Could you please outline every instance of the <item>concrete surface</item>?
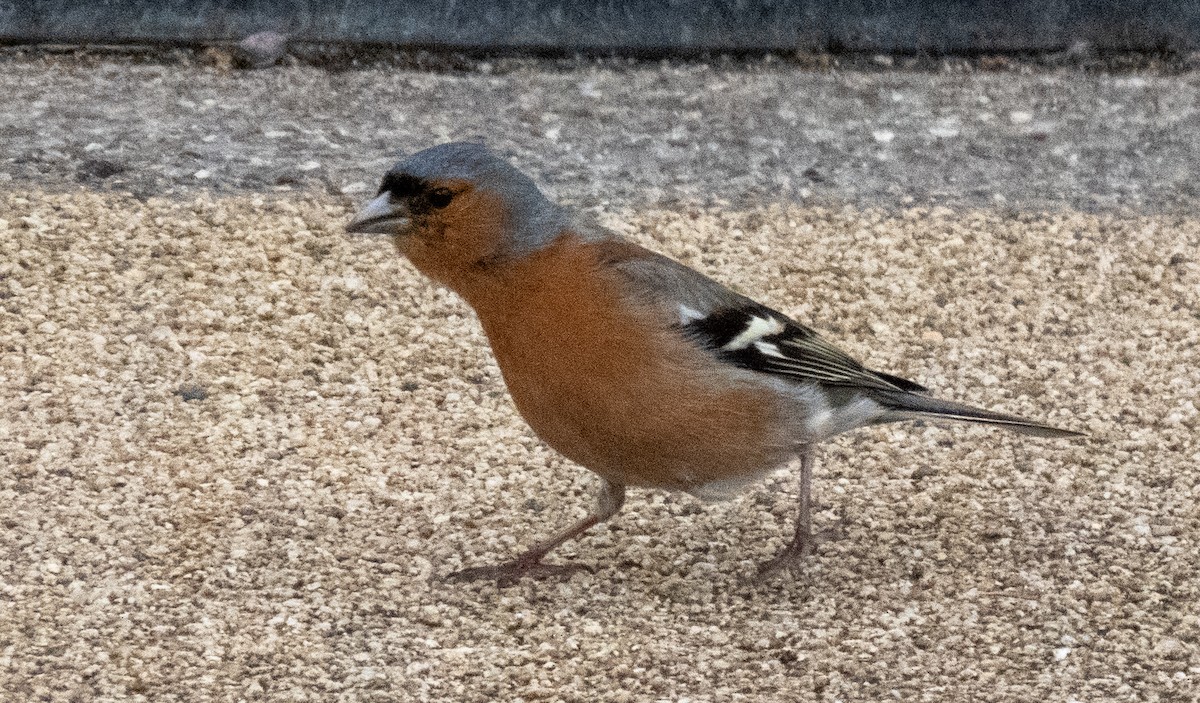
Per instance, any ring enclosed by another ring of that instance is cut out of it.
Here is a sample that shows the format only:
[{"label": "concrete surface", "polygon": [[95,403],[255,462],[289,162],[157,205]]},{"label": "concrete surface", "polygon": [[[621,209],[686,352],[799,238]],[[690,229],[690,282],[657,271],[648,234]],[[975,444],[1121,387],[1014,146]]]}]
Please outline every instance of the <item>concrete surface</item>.
[{"label": "concrete surface", "polygon": [[26,59],[11,51],[0,56],[0,88],[9,103],[0,126],[0,177],[56,188],[85,184],[148,195],[218,191],[316,188],[359,195],[374,188],[377,175],[401,154],[447,139],[486,137],[565,199],[585,205],[660,203],[676,199],[793,200],[885,206],[936,203],[956,206],[1016,203],[1024,207],[1193,212],[1200,195],[1193,166],[1200,161],[1200,72],[1101,74],[1069,70],[1028,72],[1030,68],[998,57],[985,65],[1020,70],[982,72],[961,61],[944,71],[800,71],[794,63],[586,64],[505,60],[464,64],[477,71],[434,73],[389,68],[335,72],[315,68],[229,73],[194,65],[76,60],[72,56]]},{"label": "concrete surface", "polygon": [[586,0],[495,0],[485,3],[449,3],[436,0],[290,0],[286,3],[208,0],[202,4],[181,0],[41,0],[36,3],[9,3],[0,7],[0,41],[110,43],[135,41],[189,43],[235,42],[254,33],[271,30],[288,34],[300,41],[444,47],[490,51],[535,50],[555,52],[633,52],[652,56],[743,51],[859,51],[904,54],[967,54],[985,51],[1055,52],[1082,43],[1104,51],[1184,51],[1200,49],[1200,3],[1195,0],[1007,0],[1001,3],[971,0],[809,0],[786,2],[767,0],[723,0],[590,2]]}]

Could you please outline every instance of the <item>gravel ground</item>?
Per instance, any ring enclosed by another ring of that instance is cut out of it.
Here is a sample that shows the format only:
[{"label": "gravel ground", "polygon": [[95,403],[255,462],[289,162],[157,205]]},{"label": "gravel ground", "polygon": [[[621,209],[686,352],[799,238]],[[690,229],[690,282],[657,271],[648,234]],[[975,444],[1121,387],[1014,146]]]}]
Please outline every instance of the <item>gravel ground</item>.
[{"label": "gravel ground", "polygon": [[[770,67],[733,75],[698,66],[448,75],[371,71],[329,74],[308,67],[230,76],[199,67],[9,61],[0,88],[20,98],[3,112],[9,180],[0,184],[0,701],[790,700],[1195,701],[1200,694],[1200,412],[1200,221],[1186,213],[1185,181],[1149,171],[1192,158],[1196,126],[1149,116],[1145,95],[1194,111],[1195,77],[802,73]],[[493,138],[566,200],[585,204],[605,223],[815,325],[868,364],[922,381],[942,395],[1087,431],[1086,441],[1041,441],[975,426],[896,425],[859,432],[827,444],[817,470],[817,526],[845,525],[802,572],[754,586],[746,578],[787,541],[794,517],[795,476],[785,471],[730,503],[703,504],[684,496],[634,490],[622,514],[556,556],[597,567],[563,582],[523,582],[511,587],[440,582],[447,571],[498,560],[584,514],[596,481],[540,444],[514,412],[476,323],[458,298],[425,282],[386,246],[341,235],[354,203],[389,160],[380,154],[483,131],[478,94],[502,105]],[[891,109],[938,108],[933,96],[978,110],[980,90],[994,96],[992,123],[964,119],[956,137],[900,128],[887,146],[871,135]],[[1055,105],[1081,145],[1076,165],[1050,157],[1056,137],[1021,137],[1043,117],[1009,119],[1017,99],[1036,95]],[[704,118],[677,148],[655,126],[693,95]],[[813,162],[827,180],[765,203],[750,197]],[[968,189],[975,150],[1012,142],[981,194]],[[78,171],[93,158],[128,167],[103,179]],[[904,194],[950,200],[956,207],[904,207]],[[279,166],[301,176],[283,186],[262,175]],[[1128,118],[1129,139],[1115,144],[1113,121]],[[1118,106],[1104,119],[1094,113],[1101,94]],[[60,89],[34,96],[38,79]]]}]

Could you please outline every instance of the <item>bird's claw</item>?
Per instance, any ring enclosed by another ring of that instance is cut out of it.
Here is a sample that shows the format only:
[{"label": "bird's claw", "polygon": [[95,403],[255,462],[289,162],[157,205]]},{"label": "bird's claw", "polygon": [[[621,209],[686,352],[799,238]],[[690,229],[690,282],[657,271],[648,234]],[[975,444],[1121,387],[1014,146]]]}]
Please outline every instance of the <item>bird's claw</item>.
[{"label": "bird's claw", "polygon": [[818,546],[822,543],[841,538],[843,534],[842,526],[840,522],[836,527],[816,533],[806,532],[795,537],[780,554],[760,565],[755,576],[752,580],[756,583],[762,583],[781,570],[796,568],[805,563],[808,557],[815,555]]}]

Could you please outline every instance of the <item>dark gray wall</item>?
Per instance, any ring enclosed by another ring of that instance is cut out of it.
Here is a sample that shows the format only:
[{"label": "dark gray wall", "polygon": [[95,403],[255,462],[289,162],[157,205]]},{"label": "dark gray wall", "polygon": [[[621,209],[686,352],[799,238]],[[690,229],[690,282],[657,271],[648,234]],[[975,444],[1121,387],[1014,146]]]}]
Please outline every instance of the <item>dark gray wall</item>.
[{"label": "dark gray wall", "polygon": [[264,0],[0,0],[0,40],[12,42],[118,43],[135,42],[201,43],[237,39],[265,28],[284,32],[301,41],[366,43],[468,49],[500,49],[667,54],[703,51],[776,50],[850,50],[900,53],[1058,50],[1083,40],[1102,50],[1193,50],[1200,46],[1200,0],[996,0],[798,0],[792,3],[763,0],[598,0],[515,0],[484,2],[457,0],[285,0],[280,2]]}]

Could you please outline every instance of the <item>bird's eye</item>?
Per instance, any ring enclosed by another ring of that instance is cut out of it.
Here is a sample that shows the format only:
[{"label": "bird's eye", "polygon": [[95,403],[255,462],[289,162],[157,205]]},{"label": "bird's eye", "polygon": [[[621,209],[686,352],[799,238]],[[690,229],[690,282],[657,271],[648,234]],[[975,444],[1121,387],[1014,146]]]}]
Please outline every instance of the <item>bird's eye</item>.
[{"label": "bird's eye", "polygon": [[444,208],[450,203],[454,196],[453,192],[445,188],[439,188],[432,191],[428,194],[428,202],[435,208]]}]

